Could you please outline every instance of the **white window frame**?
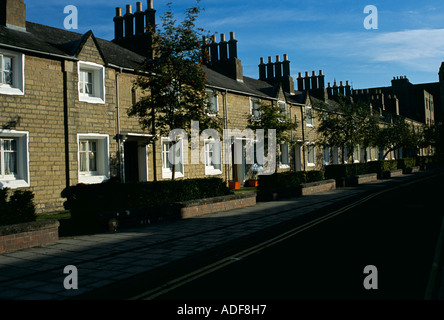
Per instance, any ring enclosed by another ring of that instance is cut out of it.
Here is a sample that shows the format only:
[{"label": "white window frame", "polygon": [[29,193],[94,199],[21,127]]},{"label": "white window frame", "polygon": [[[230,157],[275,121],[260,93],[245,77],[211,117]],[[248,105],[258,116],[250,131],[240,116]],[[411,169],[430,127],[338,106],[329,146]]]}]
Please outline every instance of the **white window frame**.
[{"label": "white window frame", "polygon": [[330,147],[328,146],[324,146],[323,151],[323,165],[330,165],[331,160],[330,153]]},{"label": "white window frame", "polygon": [[278,101],[277,104],[279,109],[282,110],[285,116],[287,115],[287,103],[284,101]]},{"label": "white window frame", "polygon": [[281,143],[279,146],[279,167],[282,168],[288,168],[290,167],[289,154],[289,147],[288,143]]},{"label": "white window frame", "polygon": [[[16,156],[17,166],[17,173],[13,175],[3,175],[3,168],[0,171],[0,188],[6,187],[12,189],[27,187],[30,187],[29,157],[29,132],[25,131],[5,130],[0,129],[0,140],[5,139],[13,139],[17,141],[17,152]],[[3,159],[0,164],[2,167],[3,165]]]},{"label": "white window frame", "polygon": [[[173,143],[169,138],[162,137],[161,140],[161,148],[162,170],[162,178],[165,179],[172,179],[172,171],[170,167],[165,167],[165,166],[166,161],[170,161],[168,159],[168,155],[170,151],[169,147],[167,152],[164,148],[164,145],[168,143],[168,144]],[[180,178],[184,177],[185,174],[184,169],[184,159],[183,150],[184,146],[183,139],[181,139],[177,142],[175,143],[179,145],[179,159],[180,159],[178,164],[176,164],[175,178]]]},{"label": "white window frame", "polygon": [[[205,139],[204,141],[204,145],[205,167],[205,174],[208,175],[218,175],[222,174],[222,146],[221,141],[217,141],[214,139]],[[213,148],[211,155],[211,161],[209,158],[210,151],[209,147],[211,144],[218,145],[219,150],[219,154],[215,154]],[[217,159],[219,163],[218,164],[212,161],[215,159]],[[215,165],[215,164],[220,167],[218,169]]]},{"label": "white window frame", "polygon": [[339,147],[335,146],[333,147],[332,148],[332,159],[333,157],[332,162],[334,164],[339,164]]},{"label": "white window frame", "polygon": [[355,147],[354,145],[353,156],[353,162],[355,163],[359,163],[360,161],[360,145],[356,145]]},{"label": "white window frame", "polygon": [[[89,62],[78,62],[78,87],[79,101],[97,104],[105,104],[105,70],[104,66],[97,64]],[[91,72],[93,77],[92,90],[92,94],[81,93],[82,75],[83,72]]]},{"label": "white window frame", "polygon": [[[305,114],[306,126],[309,127],[314,127],[313,112],[313,110],[311,106],[306,106],[305,109]],[[309,118],[307,112],[310,111],[310,116]]]},{"label": "white window frame", "polygon": [[3,57],[8,57],[12,59],[12,67],[13,81],[12,85],[8,84],[4,84],[0,82],[0,94],[11,95],[24,95],[25,91],[25,76],[24,72],[25,60],[25,54],[17,53],[1,49],[0,50],[0,76],[2,76],[3,70]]},{"label": "white window frame", "polygon": [[[261,116],[261,108],[260,99],[250,97],[250,115],[252,115],[253,116],[255,120],[259,120]],[[255,112],[255,110],[258,114],[256,116]],[[256,111],[257,110],[259,111]]]},{"label": "white window frame", "polygon": [[[78,168],[78,179],[79,183],[91,184],[100,183],[104,182],[110,178],[110,167],[109,163],[110,159],[109,154],[109,135],[103,134],[90,133],[86,134],[77,134],[77,142],[78,148],[77,152]],[[96,142],[96,171],[90,172],[92,171],[82,172],[80,166],[81,141],[92,141]]]},{"label": "white window frame", "polygon": [[210,116],[214,116],[218,115],[219,111],[218,94],[215,90],[210,89],[206,89],[206,92],[209,96],[209,101],[214,110],[209,110],[208,115]]},{"label": "white window frame", "polygon": [[[316,166],[316,154],[315,145],[314,143],[311,143],[307,144],[307,166],[312,167]],[[313,162],[310,162],[310,150],[312,150],[313,154]]]}]

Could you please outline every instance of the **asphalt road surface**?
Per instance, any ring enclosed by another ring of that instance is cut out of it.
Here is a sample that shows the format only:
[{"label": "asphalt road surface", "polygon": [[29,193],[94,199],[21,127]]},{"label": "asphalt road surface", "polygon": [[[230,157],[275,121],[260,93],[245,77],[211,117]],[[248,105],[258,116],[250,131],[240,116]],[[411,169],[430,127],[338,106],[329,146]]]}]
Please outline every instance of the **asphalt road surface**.
[{"label": "asphalt road surface", "polygon": [[[387,300],[423,300],[427,293],[436,298],[436,287],[428,286],[443,218],[443,200],[444,182],[441,176],[387,191],[365,202],[352,204],[349,209],[329,208],[341,214],[296,233],[283,240],[258,248],[250,255],[233,255],[230,259],[234,262],[169,291],[155,297],[156,300],[267,300],[336,300],[340,299],[365,300],[370,299]],[[286,230],[279,230],[281,234],[290,230],[292,226],[288,225]],[[330,212],[320,212],[320,217]],[[266,240],[257,238],[257,243]],[[439,282],[440,274],[434,281]]]}]

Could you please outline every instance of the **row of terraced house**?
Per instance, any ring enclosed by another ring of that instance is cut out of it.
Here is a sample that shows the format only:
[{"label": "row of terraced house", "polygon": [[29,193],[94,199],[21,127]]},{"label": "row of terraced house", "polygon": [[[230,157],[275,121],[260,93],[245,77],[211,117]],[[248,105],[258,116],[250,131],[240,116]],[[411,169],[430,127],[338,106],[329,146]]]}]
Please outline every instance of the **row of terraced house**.
[{"label": "row of terraced house", "polygon": [[[1,0],[0,13],[0,188],[23,188],[34,192],[36,205],[39,213],[55,212],[63,208],[62,189],[80,183],[101,183],[117,176],[127,181],[147,181],[172,179],[171,167],[166,160],[172,144],[166,136],[156,140],[141,128],[137,119],[128,117],[127,111],[141,96],[141,92],[132,85],[138,76],[137,71],[146,58],[152,55],[149,46],[151,39],[145,28],[146,24],[154,24],[156,12],[150,0],[145,11],[139,1],[133,14],[130,4],[126,6],[126,15],[118,7],[114,19],[115,39],[111,41],[96,38],[91,31],[81,34],[26,21],[26,7],[23,0]],[[320,170],[326,164],[340,163],[342,149],[317,145],[318,108],[321,104],[334,105],[339,95],[361,97],[380,110],[404,114],[414,123],[433,123],[440,104],[440,82],[413,86],[405,76],[392,79],[392,86],[361,90],[353,90],[347,82],[326,84],[323,72],[300,73],[295,82],[291,75],[288,55],[259,60],[257,80],[243,75],[242,63],[237,54],[237,41],[233,32],[227,38],[222,33],[219,43],[214,36],[210,46],[211,66],[203,67],[207,77],[207,88],[215,115],[224,119],[225,129],[246,129],[249,116],[260,113],[260,105],[265,102],[284,109],[288,117],[300,124],[292,134],[292,144],[279,144],[278,171]],[[226,181],[236,180],[244,182],[255,176],[254,166],[243,161],[239,164],[221,164],[222,148],[215,147],[213,139],[200,142],[210,156],[205,163],[176,165],[175,178],[221,177]],[[381,153],[375,149],[367,150],[366,161],[379,159]],[[364,161],[358,146],[354,161]]]}]

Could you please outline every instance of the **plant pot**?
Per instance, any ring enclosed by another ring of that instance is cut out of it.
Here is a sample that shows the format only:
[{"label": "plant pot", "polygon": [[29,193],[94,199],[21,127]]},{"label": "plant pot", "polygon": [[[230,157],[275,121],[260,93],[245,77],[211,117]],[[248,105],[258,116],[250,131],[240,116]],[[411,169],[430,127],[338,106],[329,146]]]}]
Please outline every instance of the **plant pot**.
[{"label": "plant pot", "polygon": [[258,187],[258,180],[249,180],[248,183],[249,187]]},{"label": "plant pot", "polygon": [[229,188],[232,189],[240,189],[241,184],[240,181],[229,181]]}]

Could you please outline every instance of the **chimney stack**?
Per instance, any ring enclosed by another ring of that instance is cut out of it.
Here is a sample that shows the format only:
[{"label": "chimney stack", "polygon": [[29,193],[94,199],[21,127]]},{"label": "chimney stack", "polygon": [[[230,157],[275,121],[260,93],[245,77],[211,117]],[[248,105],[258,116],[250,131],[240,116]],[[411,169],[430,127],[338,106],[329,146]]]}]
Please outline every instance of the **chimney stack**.
[{"label": "chimney stack", "polygon": [[300,71],[298,74],[297,85],[298,83],[298,91],[304,91],[304,77],[303,79],[302,74]]},{"label": "chimney stack", "polygon": [[219,44],[219,50],[220,60],[224,61],[227,60],[228,60],[228,44],[225,40],[225,34],[221,34],[221,41]]},{"label": "chimney stack", "polygon": [[274,63],[272,61],[272,57],[270,56],[268,57],[267,70],[267,80],[272,80],[274,77]]},{"label": "chimney stack", "polygon": [[325,75],[323,74],[323,70],[319,70],[318,83],[318,88],[320,89],[324,89],[325,87]]},{"label": "chimney stack", "polygon": [[155,28],[156,21],[155,17],[156,11],[153,6],[153,0],[148,0],[148,7],[146,11],[145,9],[146,23],[146,28],[153,27],[151,28]]},{"label": "chimney stack", "polygon": [[124,19],[122,15],[122,9],[119,7],[117,7],[116,10],[116,15],[113,20],[114,20],[115,26],[115,39],[118,40],[123,38],[124,36]]},{"label": "chimney stack", "polygon": [[230,39],[228,43],[229,49],[229,59],[238,58],[237,51],[237,41],[235,38],[235,34],[234,32],[230,32]]},{"label": "chimney stack", "polygon": [[277,79],[281,79],[282,77],[282,62],[280,60],[280,55],[276,56],[275,69],[275,78]]},{"label": "chimney stack", "polygon": [[307,91],[311,90],[311,80],[309,74],[309,72],[305,72],[305,77],[304,81],[305,91]]},{"label": "chimney stack", "polygon": [[267,76],[266,75],[266,64],[264,62],[264,58],[262,57],[260,58],[259,71],[259,80],[266,80]]},{"label": "chimney stack", "polygon": [[225,39],[225,34],[221,34],[221,42],[217,44],[216,35],[212,35],[210,45],[206,44],[202,50],[206,50],[209,46],[210,54],[210,67],[215,70],[221,73],[238,81],[243,81],[243,71],[241,61],[237,57],[237,41],[234,36],[234,32],[230,32],[230,39],[227,43]]},{"label": "chimney stack", "polygon": [[135,22],[135,33],[136,35],[140,35],[144,33],[145,31],[145,14],[142,9],[142,2],[137,2],[137,9],[135,13],[134,12]]},{"label": "chimney stack", "polygon": [[313,91],[314,90],[318,89],[318,85],[316,73],[315,71],[312,71],[311,83],[311,87]]},{"label": "chimney stack", "polygon": [[211,62],[213,63],[217,63],[219,60],[219,51],[218,53],[219,46],[217,42],[216,35],[213,35],[211,39],[210,50]]},{"label": "chimney stack", "polygon": [[126,5],[126,14],[124,15],[125,27],[125,37],[132,37],[134,34],[134,16],[132,13],[132,9],[131,5]]},{"label": "chimney stack", "polygon": [[0,25],[13,29],[22,31],[26,31],[26,6],[23,0],[0,0]]}]

